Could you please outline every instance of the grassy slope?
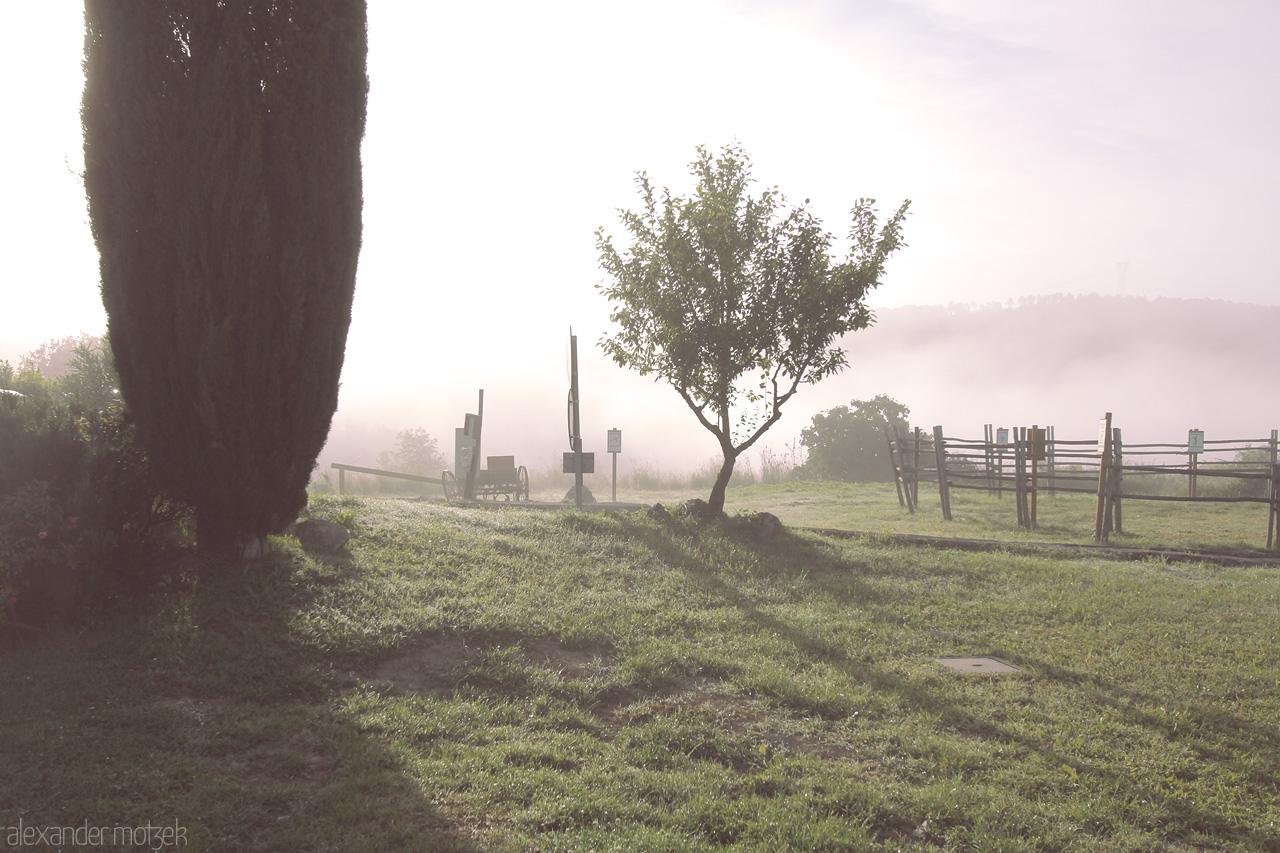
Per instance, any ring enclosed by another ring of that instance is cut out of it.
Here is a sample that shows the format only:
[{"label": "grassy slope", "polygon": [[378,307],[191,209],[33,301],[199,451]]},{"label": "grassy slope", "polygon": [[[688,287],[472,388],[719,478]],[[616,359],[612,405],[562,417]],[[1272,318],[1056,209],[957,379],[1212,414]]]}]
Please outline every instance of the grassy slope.
[{"label": "grassy slope", "polygon": [[[493,849],[498,850],[893,850],[912,846],[989,850],[1256,850],[1280,847],[1280,660],[1280,571],[899,549],[793,533],[763,544],[738,526],[664,525],[642,517],[464,510],[423,503],[350,499],[316,501],[312,512],[355,526],[350,559],[324,562],[288,549],[249,573],[228,565],[225,581],[177,582],[147,612],[116,614],[80,634],[12,649],[0,656],[0,826],[179,822],[189,832],[187,850]],[[997,654],[1025,668],[1019,676],[958,676],[934,663],[936,656]]]}]

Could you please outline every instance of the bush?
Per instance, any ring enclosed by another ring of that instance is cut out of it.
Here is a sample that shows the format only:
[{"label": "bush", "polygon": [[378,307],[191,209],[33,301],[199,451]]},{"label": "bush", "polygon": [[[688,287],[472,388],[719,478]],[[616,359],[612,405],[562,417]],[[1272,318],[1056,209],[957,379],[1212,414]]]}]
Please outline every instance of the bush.
[{"label": "bush", "polygon": [[138,444],[122,403],[116,397],[109,352],[85,345],[77,349],[68,375],[52,379],[32,370],[16,372],[6,362],[0,362],[0,387],[19,394],[0,394],[0,446],[6,451],[0,458],[0,595],[4,604],[1,623],[17,618],[29,623],[62,621],[90,600],[117,592],[137,592],[163,545],[183,536],[184,509],[164,498],[154,483],[146,455]]},{"label": "bush", "polygon": [[884,394],[867,401],[853,400],[850,407],[840,406],[814,416],[811,425],[801,431],[801,441],[809,453],[802,474],[816,479],[846,482],[891,482],[894,478],[884,431],[896,425],[906,430],[909,408]]},{"label": "bush", "polygon": [[74,581],[78,564],[77,550],[73,538],[79,521],[67,516],[45,482],[36,480],[0,498],[0,594],[5,605],[0,614],[0,626],[22,613],[38,614],[42,617],[65,616],[77,602],[64,592]]}]

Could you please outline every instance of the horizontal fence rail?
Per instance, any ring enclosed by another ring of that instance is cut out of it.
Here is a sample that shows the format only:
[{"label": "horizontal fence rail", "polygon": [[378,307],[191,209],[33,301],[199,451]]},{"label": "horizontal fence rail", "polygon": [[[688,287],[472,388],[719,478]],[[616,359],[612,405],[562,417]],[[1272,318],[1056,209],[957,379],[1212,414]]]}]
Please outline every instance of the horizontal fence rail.
[{"label": "horizontal fence rail", "polygon": [[[1089,493],[1099,496],[1094,539],[1105,542],[1111,531],[1122,532],[1124,499],[1202,503],[1268,503],[1267,549],[1280,546],[1280,431],[1273,430],[1269,438],[1202,440],[1199,450],[1189,442],[1124,444],[1120,428],[1112,426],[1109,414],[1100,430],[1100,440],[1057,440],[1052,426],[994,430],[987,424],[983,440],[945,436],[940,425],[927,432],[886,427],[885,431],[900,504],[914,514],[918,504],[919,483],[936,484],[944,519],[951,520],[950,489],[979,489],[1002,499],[1007,492],[1013,499],[1020,527],[1036,527],[1038,498],[1041,492]],[[1218,494],[1200,494],[1199,485],[1206,479],[1210,482],[1235,481],[1238,485],[1217,490]],[[1184,493],[1157,493],[1170,484]],[[1131,454],[1134,464],[1125,464],[1125,454]],[[1210,457],[1231,454],[1229,459]]]},{"label": "horizontal fence rail", "polygon": [[339,463],[331,463],[331,468],[338,470],[339,474],[339,485],[338,489],[339,495],[345,494],[345,476],[348,471],[355,473],[392,478],[443,485],[443,479],[370,468]]}]

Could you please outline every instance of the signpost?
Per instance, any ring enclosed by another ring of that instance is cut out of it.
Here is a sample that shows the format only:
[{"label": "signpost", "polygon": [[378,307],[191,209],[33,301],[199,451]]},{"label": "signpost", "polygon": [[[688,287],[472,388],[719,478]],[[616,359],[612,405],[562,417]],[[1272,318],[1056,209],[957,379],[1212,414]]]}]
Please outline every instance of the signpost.
[{"label": "signpost", "polygon": [[1196,498],[1196,476],[1198,455],[1204,452],[1204,431],[1192,428],[1188,434],[1188,449],[1190,474],[1189,479],[1189,497]]},{"label": "signpost", "polygon": [[574,455],[575,493],[575,505],[578,510],[582,509],[583,476],[584,468],[580,422],[580,404],[578,376],[577,340],[570,327],[570,385],[568,407],[570,449]]},{"label": "signpost", "polygon": [[622,433],[620,429],[615,428],[609,430],[607,434],[607,449],[612,458],[612,502],[617,503],[616,483],[617,465],[617,456],[621,452],[622,440]]}]

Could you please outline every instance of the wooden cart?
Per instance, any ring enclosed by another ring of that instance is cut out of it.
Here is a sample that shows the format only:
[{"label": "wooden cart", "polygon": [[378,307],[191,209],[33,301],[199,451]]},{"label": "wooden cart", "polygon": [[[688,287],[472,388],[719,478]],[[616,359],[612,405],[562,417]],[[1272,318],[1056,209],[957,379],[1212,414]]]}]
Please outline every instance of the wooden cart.
[{"label": "wooden cart", "polygon": [[[487,467],[476,472],[475,494],[477,498],[495,500],[499,497],[509,501],[528,501],[530,493],[528,472],[524,466],[516,466],[514,456],[486,456]],[[463,489],[453,473],[445,470],[442,477],[446,499],[452,500],[463,496]]]}]

